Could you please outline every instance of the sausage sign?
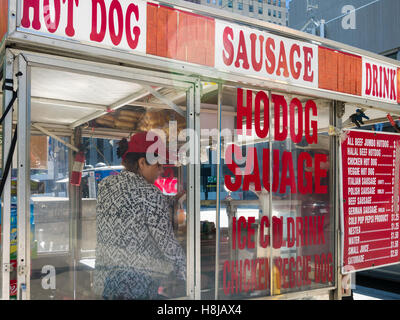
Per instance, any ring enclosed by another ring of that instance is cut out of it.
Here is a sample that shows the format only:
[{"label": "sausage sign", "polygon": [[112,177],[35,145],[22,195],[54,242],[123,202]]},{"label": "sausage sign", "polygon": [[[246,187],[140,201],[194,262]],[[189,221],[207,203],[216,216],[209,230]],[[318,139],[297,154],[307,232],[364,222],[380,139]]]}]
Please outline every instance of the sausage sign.
[{"label": "sausage sign", "polygon": [[216,45],[215,62],[215,66],[217,69],[278,80],[304,86],[318,88],[318,46],[284,38],[246,27],[220,21],[216,21],[215,41]]},{"label": "sausage sign", "polygon": [[[259,161],[256,147],[247,147],[246,168],[253,168],[252,172],[247,170],[243,173],[237,162],[243,161],[242,148],[234,144],[230,144],[227,148],[225,154],[225,163],[234,176],[225,175],[225,185],[231,191],[236,191],[242,188],[244,192],[249,190],[250,184],[254,184],[255,192],[264,189],[269,192],[271,191],[269,170],[270,164],[273,168],[272,183],[272,192],[279,192],[283,194],[290,190],[290,194],[327,194],[327,186],[321,181],[328,176],[328,157],[326,153],[315,152],[314,157],[307,152],[294,153],[277,149],[272,150],[272,159],[270,159],[270,149],[263,149],[262,157]],[[284,141],[289,139],[296,144],[300,143],[304,138],[309,146],[318,144],[317,107],[312,99],[303,104],[297,97],[288,102],[283,95],[272,95],[274,129],[273,133],[274,141]],[[244,90],[238,87],[237,94],[238,99],[237,106],[237,133],[241,135],[244,131],[248,136],[252,132],[253,114],[254,109],[254,126],[257,137],[264,140],[267,136],[269,131],[269,98],[265,92],[259,91],[255,96],[253,109],[253,90],[246,90],[246,104],[243,104]],[[265,103],[262,115],[264,119],[264,126],[261,126],[261,102]],[[243,132],[243,124],[246,120],[246,128]],[[298,171],[297,178],[294,170],[296,166]],[[259,162],[263,163],[259,169]],[[278,170],[282,164],[282,171]]]}]

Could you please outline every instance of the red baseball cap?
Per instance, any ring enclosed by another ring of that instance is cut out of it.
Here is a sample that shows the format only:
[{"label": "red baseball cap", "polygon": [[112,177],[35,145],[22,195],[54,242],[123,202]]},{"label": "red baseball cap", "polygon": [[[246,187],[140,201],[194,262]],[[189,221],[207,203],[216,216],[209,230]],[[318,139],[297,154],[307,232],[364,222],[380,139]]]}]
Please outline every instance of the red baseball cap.
[{"label": "red baseball cap", "polygon": [[[128,149],[121,158],[125,161],[125,158],[128,153],[152,153],[160,158],[165,161],[169,161],[169,153],[166,147],[165,143],[157,133],[149,131],[151,132],[140,132],[133,135],[130,139],[128,143]],[[148,148],[156,144],[150,152],[148,152]]]}]

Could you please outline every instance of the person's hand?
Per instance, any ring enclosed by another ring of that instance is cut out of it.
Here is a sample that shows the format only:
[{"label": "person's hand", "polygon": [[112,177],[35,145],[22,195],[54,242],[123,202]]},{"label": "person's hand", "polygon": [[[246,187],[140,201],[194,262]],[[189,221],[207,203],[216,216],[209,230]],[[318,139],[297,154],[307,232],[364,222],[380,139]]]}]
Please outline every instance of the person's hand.
[{"label": "person's hand", "polygon": [[174,202],[177,203],[181,197],[183,197],[186,193],[186,191],[184,190],[182,190],[178,192],[174,197]]},{"label": "person's hand", "polygon": [[[186,192],[186,191],[181,190],[183,191],[179,191],[176,195],[172,197],[168,197],[170,206],[172,207],[174,212],[176,212],[178,209],[178,203],[180,199],[184,196],[185,196]],[[182,199],[182,203],[183,201],[185,199]]]},{"label": "person's hand", "polygon": [[178,192],[175,196],[178,201],[182,196],[186,194],[186,191],[184,190],[182,190]]}]

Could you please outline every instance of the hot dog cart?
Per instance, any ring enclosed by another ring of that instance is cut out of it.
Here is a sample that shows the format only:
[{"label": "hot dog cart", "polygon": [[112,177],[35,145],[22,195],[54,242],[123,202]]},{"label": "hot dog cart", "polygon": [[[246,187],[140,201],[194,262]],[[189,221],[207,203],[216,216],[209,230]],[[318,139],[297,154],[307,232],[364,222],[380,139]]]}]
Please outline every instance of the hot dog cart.
[{"label": "hot dog cart", "polygon": [[[2,257],[2,299],[98,299],[92,290],[96,245],[96,192],[85,184],[73,185],[71,176],[79,152],[84,153],[87,166],[92,153],[99,154],[109,168],[121,164],[115,154],[117,142],[137,132],[155,129],[178,156],[158,182],[158,187],[168,198],[185,189],[186,197],[170,215],[176,237],[186,252],[187,278],[183,285],[170,276],[166,277],[163,294],[169,298],[194,299],[341,299],[343,275],[353,271],[345,267],[354,260],[343,260],[343,236],[346,226],[342,220],[341,144],[346,137],[343,129],[356,127],[357,120],[372,126],[387,121],[386,114],[399,115],[400,62],[342,44],[283,27],[219,10],[181,1],[105,0],[77,1],[0,0],[0,49],[3,116],[2,156],[3,178],[1,229]],[[393,251],[391,263],[399,263],[398,252]],[[42,188],[32,187],[31,180],[42,183]],[[87,170],[87,182],[96,177]],[[392,242],[399,228],[394,223]],[[365,268],[380,266],[377,262]]]}]

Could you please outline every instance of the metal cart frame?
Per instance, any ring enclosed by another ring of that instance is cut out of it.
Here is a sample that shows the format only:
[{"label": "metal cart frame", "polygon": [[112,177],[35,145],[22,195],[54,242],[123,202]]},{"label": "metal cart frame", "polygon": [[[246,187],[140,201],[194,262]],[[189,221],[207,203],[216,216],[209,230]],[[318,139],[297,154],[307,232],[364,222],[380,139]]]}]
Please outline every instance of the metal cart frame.
[{"label": "metal cart frame", "polygon": [[[187,92],[187,106],[186,117],[188,127],[200,132],[201,82],[208,81],[218,83],[218,130],[221,130],[220,118],[222,113],[221,93],[223,85],[268,91],[289,93],[327,99],[333,101],[330,110],[330,125],[340,128],[343,102],[393,113],[400,114],[396,105],[337,92],[298,86],[282,82],[235,74],[218,70],[214,68],[143,54],[134,54],[118,50],[114,50],[25,31],[20,26],[22,7],[20,0],[8,0],[8,33],[0,46],[0,60],[3,64],[2,69],[6,78],[14,78],[18,88],[18,180],[25,182],[18,185],[18,299],[30,299],[29,271],[30,267],[29,221],[29,183],[30,175],[29,142],[30,136],[35,127],[31,128],[31,67],[42,67],[140,83],[149,89],[152,84],[179,87]],[[272,24],[211,8],[207,8],[194,4],[178,0],[153,1],[158,4],[190,11],[200,15],[251,26],[273,34],[364,56],[400,67],[400,63],[384,57],[339,43]],[[188,211],[191,213],[188,218],[188,272],[187,299],[201,299],[200,286],[200,165],[190,165],[188,169]],[[339,221],[339,152],[339,139],[335,136],[331,136],[331,156],[334,160],[331,169],[331,185],[334,191],[335,217],[334,227],[335,235],[335,286],[321,289],[262,298],[264,299],[288,299],[329,294],[331,298],[340,299],[341,295],[340,262],[340,245],[341,233]],[[10,241],[10,226],[11,182],[9,177],[5,186],[3,199],[2,240],[2,299],[8,299],[9,287],[10,263],[9,245]],[[68,126],[54,126],[43,123],[37,124],[56,135],[70,136],[74,140],[75,129],[83,123],[105,114],[107,111],[99,107],[93,109],[93,113]],[[12,139],[12,115],[8,114],[3,125],[3,159],[5,159]],[[200,146],[191,141],[191,148],[200,164]],[[7,105],[11,99],[11,93],[7,91],[3,93],[3,106]],[[118,136],[118,134],[104,131],[104,136]],[[115,108],[122,106],[127,101],[119,101]],[[218,157],[220,158],[221,146],[219,142],[218,146]],[[217,218],[219,215],[219,202],[217,198]],[[218,170],[217,182],[222,173]],[[15,77],[16,72],[20,72],[20,76]],[[218,261],[218,243],[216,261]],[[72,202],[72,206],[80,206]]]}]

